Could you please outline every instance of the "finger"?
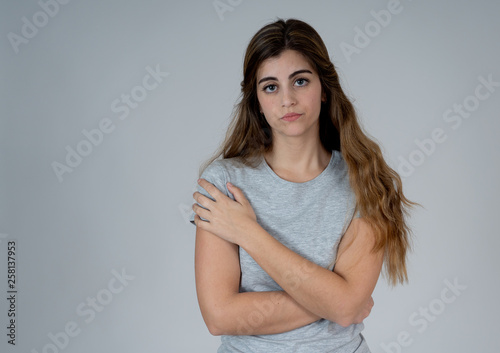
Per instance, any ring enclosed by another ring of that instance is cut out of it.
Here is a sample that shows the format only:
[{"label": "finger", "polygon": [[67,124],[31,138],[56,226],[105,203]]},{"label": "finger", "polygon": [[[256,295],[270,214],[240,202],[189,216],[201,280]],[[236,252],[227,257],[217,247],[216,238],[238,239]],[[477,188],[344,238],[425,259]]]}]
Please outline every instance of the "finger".
[{"label": "finger", "polygon": [[210,210],[204,208],[195,203],[192,207],[193,210],[198,216],[203,218],[209,220],[211,214]]},{"label": "finger", "polygon": [[216,201],[214,201],[208,197],[196,191],[197,192],[193,193],[193,197],[194,199],[197,203],[205,208],[211,209],[212,203]]},{"label": "finger", "polygon": [[209,225],[210,223],[210,222],[203,220],[199,215],[195,215],[195,224],[198,225],[203,225],[205,227]]},{"label": "finger", "polygon": [[228,197],[224,194],[215,186],[213,184],[202,178],[198,180],[198,184],[204,189],[216,200],[217,200],[224,196]]},{"label": "finger", "polygon": [[243,203],[248,201],[243,193],[241,189],[228,182],[227,185],[229,190],[234,196],[236,201],[240,203]]},{"label": "finger", "polygon": [[197,215],[195,215],[194,220],[196,226],[203,229],[207,229],[206,228],[209,223],[205,221],[204,221]]}]

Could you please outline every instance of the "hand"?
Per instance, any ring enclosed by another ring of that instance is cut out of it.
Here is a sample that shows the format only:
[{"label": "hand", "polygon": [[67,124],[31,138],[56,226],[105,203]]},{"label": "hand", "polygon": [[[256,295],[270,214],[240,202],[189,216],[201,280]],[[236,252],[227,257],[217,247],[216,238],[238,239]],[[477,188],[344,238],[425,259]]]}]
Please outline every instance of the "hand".
[{"label": "hand", "polygon": [[[212,184],[204,179],[199,179],[198,183],[204,189],[216,200],[214,201],[199,192],[194,192],[193,197],[197,203],[193,204],[192,210],[196,213],[194,221],[196,226],[208,231],[232,243],[238,244],[247,231],[257,224],[255,212],[241,190],[237,187],[227,182],[229,190],[236,200],[233,200],[220,191]],[[204,222],[200,217],[208,220]]]}]

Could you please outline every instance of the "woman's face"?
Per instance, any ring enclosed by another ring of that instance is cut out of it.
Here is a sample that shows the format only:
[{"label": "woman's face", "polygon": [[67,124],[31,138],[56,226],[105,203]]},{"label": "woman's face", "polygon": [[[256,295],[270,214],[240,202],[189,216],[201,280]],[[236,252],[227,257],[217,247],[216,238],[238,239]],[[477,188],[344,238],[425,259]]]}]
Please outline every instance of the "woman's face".
[{"label": "woman's face", "polygon": [[325,101],[319,77],[317,73],[302,54],[293,50],[286,50],[280,56],[267,59],[261,64],[257,72],[257,95],[261,111],[264,115],[273,132],[273,138],[305,136],[311,134],[318,134],[319,128],[319,118],[321,107],[321,102]]}]

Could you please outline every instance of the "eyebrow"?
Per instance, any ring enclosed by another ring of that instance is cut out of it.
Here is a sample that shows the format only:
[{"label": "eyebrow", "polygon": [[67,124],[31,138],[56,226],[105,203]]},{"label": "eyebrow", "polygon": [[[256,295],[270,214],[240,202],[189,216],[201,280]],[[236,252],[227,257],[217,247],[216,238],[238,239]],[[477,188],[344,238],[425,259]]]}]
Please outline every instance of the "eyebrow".
[{"label": "eyebrow", "polygon": [[[290,79],[295,76],[302,73],[308,73],[312,74],[311,70],[303,69],[301,70],[296,71],[291,74],[290,74],[288,78]],[[259,80],[258,84],[260,84],[263,82],[273,80],[277,81],[278,79],[275,77],[265,77],[260,80]]]}]

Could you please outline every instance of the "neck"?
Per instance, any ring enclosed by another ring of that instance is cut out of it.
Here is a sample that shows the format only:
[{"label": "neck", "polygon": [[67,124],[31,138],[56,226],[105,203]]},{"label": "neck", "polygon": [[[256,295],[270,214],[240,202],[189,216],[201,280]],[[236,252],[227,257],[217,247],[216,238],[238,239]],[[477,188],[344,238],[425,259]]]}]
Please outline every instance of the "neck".
[{"label": "neck", "polygon": [[331,151],[327,151],[321,143],[318,135],[316,138],[312,138],[291,137],[281,138],[278,136],[274,136],[272,150],[264,155],[267,163],[272,168],[274,172],[284,179],[288,180],[292,179],[306,181],[312,179],[321,173],[328,165],[331,158]]}]

